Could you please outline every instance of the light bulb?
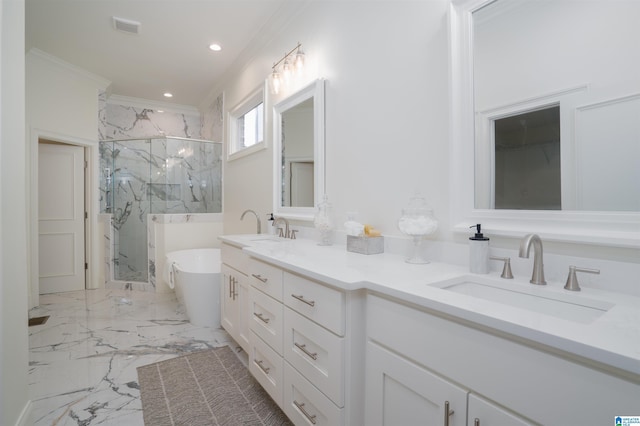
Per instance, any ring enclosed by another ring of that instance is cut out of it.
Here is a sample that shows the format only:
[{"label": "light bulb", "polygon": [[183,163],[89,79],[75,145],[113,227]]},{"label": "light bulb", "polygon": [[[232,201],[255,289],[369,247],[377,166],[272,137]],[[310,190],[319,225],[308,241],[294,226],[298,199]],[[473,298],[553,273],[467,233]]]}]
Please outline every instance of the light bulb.
[{"label": "light bulb", "polygon": [[305,55],[301,48],[300,47],[297,51],[294,61],[295,70],[299,73],[303,71],[305,59]]},{"label": "light bulb", "polygon": [[281,82],[280,73],[279,73],[274,69],[271,75],[271,90],[273,94],[278,94],[280,90]]},{"label": "light bulb", "polygon": [[287,82],[291,79],[292,69],[291,64],[288,57],[285,60],[283,67],[283,75],[285,82]]}]

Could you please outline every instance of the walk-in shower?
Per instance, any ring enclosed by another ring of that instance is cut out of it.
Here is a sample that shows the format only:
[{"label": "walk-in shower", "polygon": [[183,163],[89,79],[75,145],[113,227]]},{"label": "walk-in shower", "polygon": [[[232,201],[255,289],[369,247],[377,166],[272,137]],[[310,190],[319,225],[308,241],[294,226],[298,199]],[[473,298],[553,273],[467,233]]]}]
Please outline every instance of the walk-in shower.
[{"label": "walk-in shower", "polygon": [[144,139],[109,140],[100,142],[101,191],[100,208],[102,213],[111,214],[113,256],[112,279],[119,281],[147,282],[149,269],[147,231],[147,214],[158,214],[220,213],[222,196],[222,144],[209,141],[171,137],[155,137]]}]

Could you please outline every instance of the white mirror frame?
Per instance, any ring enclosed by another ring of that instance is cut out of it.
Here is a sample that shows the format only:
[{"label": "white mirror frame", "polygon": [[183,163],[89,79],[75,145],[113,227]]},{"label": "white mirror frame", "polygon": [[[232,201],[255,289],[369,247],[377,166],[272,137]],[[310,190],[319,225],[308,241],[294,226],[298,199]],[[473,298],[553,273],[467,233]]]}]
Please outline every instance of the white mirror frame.
[{"label": "white mirror frame", "polygon": [[475,127],[474,123],[473,74],[473,30],[472,13],[494,0],[452,0],[450,7],[450,42],[451,92],[450,131],[452,139],[450,153],[450,200],[451,222],[454,232],[469,235],[469,227],[480,222],[487,234],[519,238],[529,233],[537,233],[543,240],[617,247],[640,248],[640,212],[558,211],[502,210],[476,209],[474,205],[475,194],[474,175]]},{"label": "white mirror frame", "polygon": [[[325,79],[318,79],[274,105],[273,110],[273,134],[274,166],[273,203],[275,215],[295,220],[312,221],[315,214],[315,208],[322,199],[325,189]],[[286,207],[282,205],[282,174],[281,159],[282,149],[282,113],[313,97],[314,113],[314,137],[314,207]]]}]

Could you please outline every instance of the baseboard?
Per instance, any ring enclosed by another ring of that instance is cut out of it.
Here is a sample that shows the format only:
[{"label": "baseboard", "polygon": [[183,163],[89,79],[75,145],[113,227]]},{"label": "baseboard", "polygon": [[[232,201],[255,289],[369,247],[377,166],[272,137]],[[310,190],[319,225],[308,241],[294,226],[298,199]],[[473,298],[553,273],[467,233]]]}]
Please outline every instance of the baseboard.
[{"label": "baseboard", "polygon": [[19,417],[17,423],[16,421],[15,426],[32,426],[33,424],[33,419],[31,419],[32,409],[33,405],[30,399],[25,405]]}]

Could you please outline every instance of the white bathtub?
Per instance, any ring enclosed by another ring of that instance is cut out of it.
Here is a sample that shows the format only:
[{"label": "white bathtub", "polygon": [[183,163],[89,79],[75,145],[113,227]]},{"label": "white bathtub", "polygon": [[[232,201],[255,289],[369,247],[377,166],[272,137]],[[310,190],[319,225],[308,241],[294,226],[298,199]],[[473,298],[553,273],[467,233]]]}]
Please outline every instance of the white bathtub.
[{"label": "white bathtub", "polygon": [[166,254],[165,278],[171,288],[175,288],[177,298],[184,306],[190,322],[196,326],[220,327],[221,313],[220,302],[221,268],[220,249],[191,249],[171,252]]}]

